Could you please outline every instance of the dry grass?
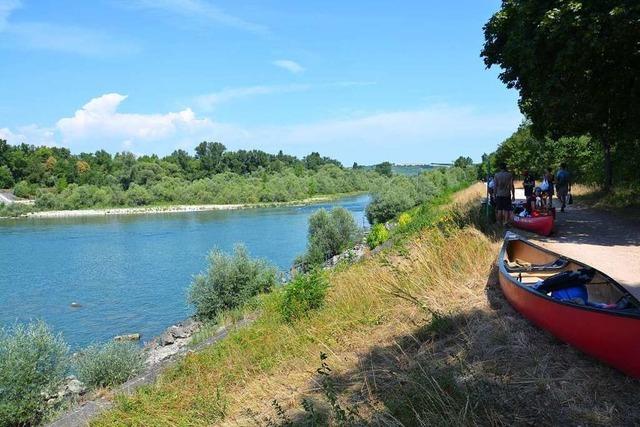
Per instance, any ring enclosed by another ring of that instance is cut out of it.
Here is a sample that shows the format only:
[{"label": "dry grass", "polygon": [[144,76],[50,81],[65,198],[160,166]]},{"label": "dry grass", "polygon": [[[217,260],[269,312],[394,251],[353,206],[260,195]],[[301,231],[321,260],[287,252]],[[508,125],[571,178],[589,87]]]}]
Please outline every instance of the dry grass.
[{"label": "dry grass", "polygon": [[[640,420],[635,400],[640,388],[638,383],[584,356],[527,323],[508,306],[498,288],[493,266],[497,245],[474,228],[462,226],[459,214],[454,220],[442,219],[438,225],[424,230],[401,246],[331,275],[331,287],[326,306],[311,317],[292,324],[284,323],[277,312],[279,293],[264,297],[259,305],[261,313],[255,323],[201,353],[191,355],[161,378],[158,384],[138,392],[133,398],[120,398],[116,409],[96,421],[95,425],[268,425],[278,420],[272,403],[275,399],[293,424],[304,424],[307,417],[300,404],[303,398],[313,402],[318,411],[326,414],[325,422],[335,424],[317,369],[320,351],[326,353],[341,406],[356,409],[362,424],[387,425],[505,425],[531,424],[630,425]],[[478,191],[471,189],[455,197],[468,207]]]}]

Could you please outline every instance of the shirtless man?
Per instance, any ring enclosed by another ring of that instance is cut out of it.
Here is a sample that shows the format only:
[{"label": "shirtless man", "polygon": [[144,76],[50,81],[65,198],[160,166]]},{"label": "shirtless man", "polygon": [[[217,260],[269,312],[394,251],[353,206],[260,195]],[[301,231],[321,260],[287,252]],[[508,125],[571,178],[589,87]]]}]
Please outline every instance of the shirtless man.
[{"label": "shirtless man", "polygon": [[507,171],[506,163],[503,162],[499,165],[500,171],[494,175],[495,188],[496,210],[496,218],[498,223],[504,226],[508,225],[512,218],[512,203],[515,199],[515,188],[512,174]]}]

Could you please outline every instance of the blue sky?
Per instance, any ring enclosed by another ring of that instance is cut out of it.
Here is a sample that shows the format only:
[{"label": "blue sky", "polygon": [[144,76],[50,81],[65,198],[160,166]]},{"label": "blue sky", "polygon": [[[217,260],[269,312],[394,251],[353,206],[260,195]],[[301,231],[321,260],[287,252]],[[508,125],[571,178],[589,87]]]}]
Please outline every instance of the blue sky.
[{"label": "blue sky", "polygon": [[448,162],[463,153],[477,159],[513,132],[522,119],[516,104],[518,94],[505,88],[497,79],[497,70],[486,70],[479,55],[483,40],[482,25],[499,6],[499,0],[468,0],[459,2],[362,0],[343,1],[243,0],[105,0],[79,1],[49,0],[0,0],[0,137],[11,142],[68,146],[73,152],[105,150],[166,154],[177,148],[191,149],[202,140],[220,141],[230,149],[261,149],[272,152],[280,149],[300,156],[315,150],[349,164],[355,161],[366,164],[387,160],[399,163]]}]

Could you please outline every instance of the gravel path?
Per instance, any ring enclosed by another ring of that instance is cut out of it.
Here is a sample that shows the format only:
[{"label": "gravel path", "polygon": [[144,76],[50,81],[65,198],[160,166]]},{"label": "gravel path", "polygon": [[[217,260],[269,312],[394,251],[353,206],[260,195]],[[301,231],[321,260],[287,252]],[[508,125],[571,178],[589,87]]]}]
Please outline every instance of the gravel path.
[{"label": "gravel path", "polygon": [[[640,218],[631,219],[618,216],[614,213],[602,211],[578,204],[574,204],[567,207],[566,212],[560,212],[558,204],[556,223],[556,233],[549,237],[536,236],[530,235],[531,240],[547,248],[588,264],[606,273],[623,285],[635,296],[640,299]],[[522,190],[516,190],[516,198],[524,198]]]}]

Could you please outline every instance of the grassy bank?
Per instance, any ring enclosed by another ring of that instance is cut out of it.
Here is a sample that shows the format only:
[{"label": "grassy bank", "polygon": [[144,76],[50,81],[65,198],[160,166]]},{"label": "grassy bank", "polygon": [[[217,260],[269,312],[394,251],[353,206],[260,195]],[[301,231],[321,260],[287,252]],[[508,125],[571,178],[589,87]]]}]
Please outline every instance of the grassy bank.
[{"label": "grassy bank", "polygon": [[[473,227],[476,216],[454,205],[412,212],[425,226],[408,232],[399,244],[358,264],[329,273],[330,286],[324,307],[299,320],[287,323],[280,313],[281,291],[263,296],[257,302],[257,321],[214,346],[189,356],[162,376],[157,384],[143,389],[131,397],[118,397],[116,408],[94,421],[94,425],[262,425],[309,423],[411,425],[536,424],[630,424],[640,415],[634,401],[640,385],[611,369],[584,356],[533,327],[510,308],[497,287],[494,265],[497,243]],[[483,191],[478,185],[449,199],[467,206]]]}]

